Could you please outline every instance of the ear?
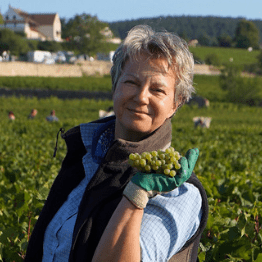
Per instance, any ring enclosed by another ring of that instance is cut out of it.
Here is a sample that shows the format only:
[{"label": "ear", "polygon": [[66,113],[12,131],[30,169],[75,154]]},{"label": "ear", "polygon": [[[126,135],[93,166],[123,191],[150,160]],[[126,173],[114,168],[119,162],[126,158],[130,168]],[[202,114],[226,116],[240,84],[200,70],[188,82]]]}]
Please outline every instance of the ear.
[{"label": "ear", "polygon": [[182,102],[182,97],[180,97],[176,100],[178,101],[174,101],[173,107],[170,111],[170,115],[169,118],[174,116],[177,110]]}]

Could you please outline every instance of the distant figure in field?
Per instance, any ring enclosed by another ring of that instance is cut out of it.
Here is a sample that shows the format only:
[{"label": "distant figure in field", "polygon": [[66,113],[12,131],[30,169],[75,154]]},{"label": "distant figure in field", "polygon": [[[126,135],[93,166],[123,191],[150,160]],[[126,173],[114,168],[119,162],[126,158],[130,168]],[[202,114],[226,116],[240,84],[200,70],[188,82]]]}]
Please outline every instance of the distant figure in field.
[{"label": "distant figure in field", "polygon": [[212,118],[210,117],[195,117],[193,118],[194,126],[197,127],[208,128],[210,127],[210,125]]},{"label": "distant figure in field", "polygon": [[207,108],[211,105],[210,104],[209,100],[203,97],[197,96],[195,96],[191,98],[190,99],[187,103],[189,106],[194,105],[198,105],[199,109],[200,108],[204,107]]},{"label": "distant figure in field", "polygon": [[113,107],[109,107],[106,111],[104,110],[99,110],[99,118],[102,118],[114,115]]},{"label": "distant figure in field", "polygon": [[50,122],[55,122],[59,121],[59,120],[55,114],[55,110],[53,110],[50,112],[50,116],[48,116],[47,115],[46,120]]},{"label": "distant figure in field", "polygon": [[28,119],[34,119],[36,116],[38,112],[36,109],[32,109],[30,114],[28,115]]},{"label": "distant figure in field", "polygon": [[13,112],[11,110],[8,115],[8,118],[11,120],[15,120],[15,116]]}]

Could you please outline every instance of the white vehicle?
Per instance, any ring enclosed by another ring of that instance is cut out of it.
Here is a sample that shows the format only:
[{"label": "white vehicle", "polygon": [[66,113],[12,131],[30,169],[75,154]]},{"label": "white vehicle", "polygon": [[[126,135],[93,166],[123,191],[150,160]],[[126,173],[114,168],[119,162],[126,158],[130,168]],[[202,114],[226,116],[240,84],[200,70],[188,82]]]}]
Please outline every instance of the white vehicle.
[{"label": "white vehicle", "polygon": [[37,51],[31,51],[27,53],[27,57],[29,62],[42,63],[52,64],[55,63],[54,58],[53,60],[51,52],[47,51],[35,50]]},{"label": "white vehicle", "polygon": [[65,54],[61,51],[60,51],[56,53],[55,60],[57,63],[65,63],[66,62],[66,58]]},{"label": "white vehicle", "polygon": [[112,62],[113,56],[115,52],[116,51],[109,51],[111,52],[104,54],[106,53],[97,53],[97,60],[109,61]]}]

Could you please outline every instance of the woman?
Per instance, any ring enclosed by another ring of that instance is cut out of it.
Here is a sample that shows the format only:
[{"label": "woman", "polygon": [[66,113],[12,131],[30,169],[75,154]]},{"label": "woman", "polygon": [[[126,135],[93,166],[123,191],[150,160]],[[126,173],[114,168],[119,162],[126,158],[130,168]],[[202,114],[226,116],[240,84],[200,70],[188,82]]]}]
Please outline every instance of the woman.
[{"label": "woman", "polygon": [[192,86],[193,70],[193,58],[186,45],[179,37],[169,33],[155,33],[149,26],[137,26],[132,29],[123,43],[115,53],[111,71],[113,90],[113,99],[115,116],[105,118],[73,128],[63,135],[68,147],[67,153],[58,176],[54,182],[44,207],[34,228],[29,244],[25,261],[166,261],[172,258],[176,261],[196,261],[198,244],[207,219],[207,202],[203,187],[192,172],[199,153],[197,149],[189,150],[181,162],[182,167],[179,174],[172,179],[165,176],[139,173],[128,164],[128,157],[130,153],[149,151],[168,148],[171,143],[172,128],[171,119],[176,112],[190,97],[194,90]]}]

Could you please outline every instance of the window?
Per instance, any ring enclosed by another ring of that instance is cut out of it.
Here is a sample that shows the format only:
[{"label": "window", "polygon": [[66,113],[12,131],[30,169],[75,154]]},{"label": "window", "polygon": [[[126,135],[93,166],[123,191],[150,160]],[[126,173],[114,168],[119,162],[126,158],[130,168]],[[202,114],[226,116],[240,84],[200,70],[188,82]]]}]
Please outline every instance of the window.
[{"label": "window", "polygon": [[7,20],[9,20],[9,16],[7,14],[6,19]]},{"label": "window", "polygon": [[13,18],[13,20],[16,20],[16,15],[14,15]]}]

